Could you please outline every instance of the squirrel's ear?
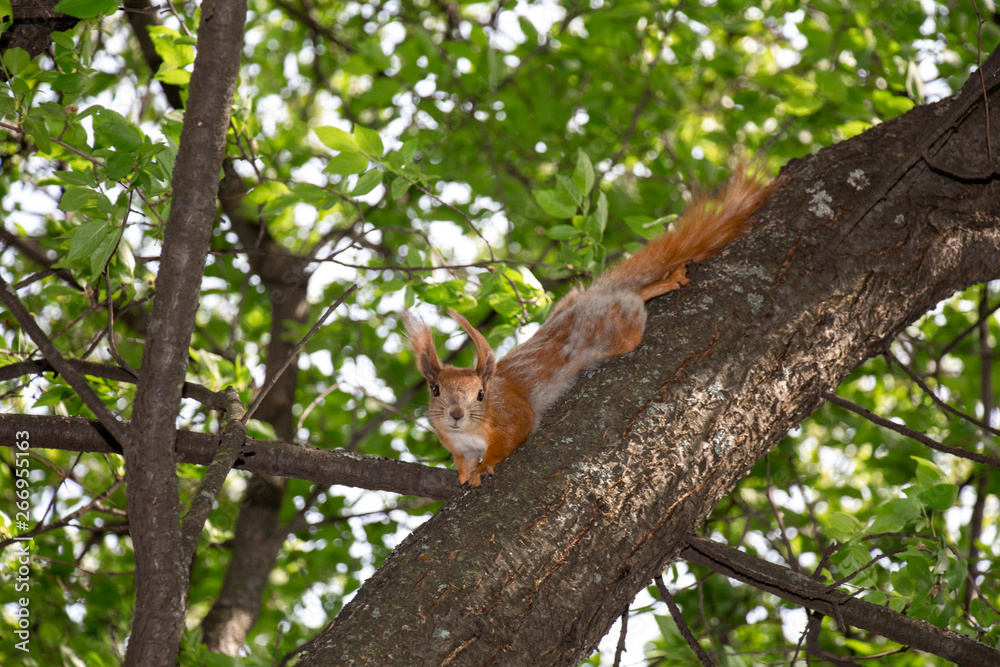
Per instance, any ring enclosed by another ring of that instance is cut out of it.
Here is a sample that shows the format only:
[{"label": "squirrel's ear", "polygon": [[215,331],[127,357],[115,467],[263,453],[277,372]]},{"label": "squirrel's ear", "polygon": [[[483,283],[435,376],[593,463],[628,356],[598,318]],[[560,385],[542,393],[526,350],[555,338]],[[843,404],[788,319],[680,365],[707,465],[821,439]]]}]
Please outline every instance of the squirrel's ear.
[{"label": "squirrel's ear", "polygon": [[449,314],[468,334],[475,345],[477,351],[476,372],[481,378],[485,385],[492,377],[495,367],[495,356],[489,344],[479,331],[474,328],[465,318],[452,309],[449,309]]},{"label": "squirrel's ear", "polygon": [[418,369],[429,383],[434,384],[443,367],[436,353],[431,332],[424,322],[416,315],[407,310],[402,312],[402,318],[409,340],[417,358]]}]

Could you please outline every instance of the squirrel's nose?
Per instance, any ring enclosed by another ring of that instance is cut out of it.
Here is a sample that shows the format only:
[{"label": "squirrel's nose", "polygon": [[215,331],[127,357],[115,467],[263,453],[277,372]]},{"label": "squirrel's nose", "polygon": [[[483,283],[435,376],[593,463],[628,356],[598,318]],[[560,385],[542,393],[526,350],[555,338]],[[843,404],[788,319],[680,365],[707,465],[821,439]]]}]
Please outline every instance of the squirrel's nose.
[{"label": "squirrel's nose", "polygon": [[461,407],[452,407],[449,411],[449,415],[453,420],[457,421],[463,418],[465,413]]}]

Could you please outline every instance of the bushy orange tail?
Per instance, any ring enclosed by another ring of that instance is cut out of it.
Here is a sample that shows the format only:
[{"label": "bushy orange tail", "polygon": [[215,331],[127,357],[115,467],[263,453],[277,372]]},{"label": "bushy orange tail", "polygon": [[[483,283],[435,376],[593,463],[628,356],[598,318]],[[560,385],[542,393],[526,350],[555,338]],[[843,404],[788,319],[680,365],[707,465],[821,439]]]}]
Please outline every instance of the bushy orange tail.
[{"label": "bushy orange tail", "polygon": [[643,249],[602,275],[598,281],[604,285],[634,288],[647,300],[687,283],[683,268],[689,263],[704,260],[720,252],[724,246],[744,231],[747,218],[760,206],[770,190],[741,165],[721,198],[700,197],[690,204],[671,230],[647,243]]}]

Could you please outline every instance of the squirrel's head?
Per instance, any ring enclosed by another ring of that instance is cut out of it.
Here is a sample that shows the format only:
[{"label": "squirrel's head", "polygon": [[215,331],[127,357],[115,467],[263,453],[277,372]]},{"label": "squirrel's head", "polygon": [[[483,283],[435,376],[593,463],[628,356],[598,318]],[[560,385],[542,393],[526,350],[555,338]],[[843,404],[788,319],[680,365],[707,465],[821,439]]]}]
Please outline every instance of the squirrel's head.
[{"label": "squirrel's head", "polygon": [[431,397],[430,402],[429,417],[436,428],[460,433],[474,430],[485,417],[485,409],[488,398],[489,384],[494,372],[496,363],[495,356],[487,341],[466,319],[450,308],[448,313],[468,334],[476,347],[476,364],[474,368],[460,368],[443,364],[438,358],[430,330],[419,317],[405,310],[403,314],[403,321],[416,356],[418,368],[427,381]]}]

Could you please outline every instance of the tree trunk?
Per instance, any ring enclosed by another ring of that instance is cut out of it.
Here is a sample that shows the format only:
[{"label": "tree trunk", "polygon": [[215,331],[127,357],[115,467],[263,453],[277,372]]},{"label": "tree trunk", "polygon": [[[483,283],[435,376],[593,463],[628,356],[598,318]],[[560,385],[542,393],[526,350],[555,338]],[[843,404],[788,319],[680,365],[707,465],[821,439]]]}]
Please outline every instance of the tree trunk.
[{"label": "tree trunk", "polygon": [[214,176],[221,171],[232,100],[238,75],[246,12],[246,0],[217,0],[203,4],[195,63],[190,85],[190,96],[172,180],[174,198],[165,228],[161,263],[140,372],[137,384],[130,442],[123,443],[128,488],[127,505],[130,534],[134,548],[136,598],[132,629],[125,658],[125,665],[174,665],[178,654],[187,607],[190,559],[185,560],[182,548],[176,470],[176,422],[184,383],[189,349],[215,211]]},{"label": "tree trunk", "polygon": [[[588,372],[547,415],[539,431],[478,488],[455,499],[402,543],[327,629],[305,646],[297,665],[350,664],[574,664],[589,655],[636,594],[675,557],[714,506],[765,453],[820,404],[822,391],[830,391],[864,360],[884,349],[898,332],[954,291],[1000,275],[1000,188],[987,165],[984,113],[976,74],[973,88],[950,102],[921,107],[850,140],[788,164],[770,201],[754,216],[750,232],[719,257],[689,270],[691,285],[650,303],[647,329],[640,348]],[[984,70],[993,108],[1000,108],[993,57]]]}]

